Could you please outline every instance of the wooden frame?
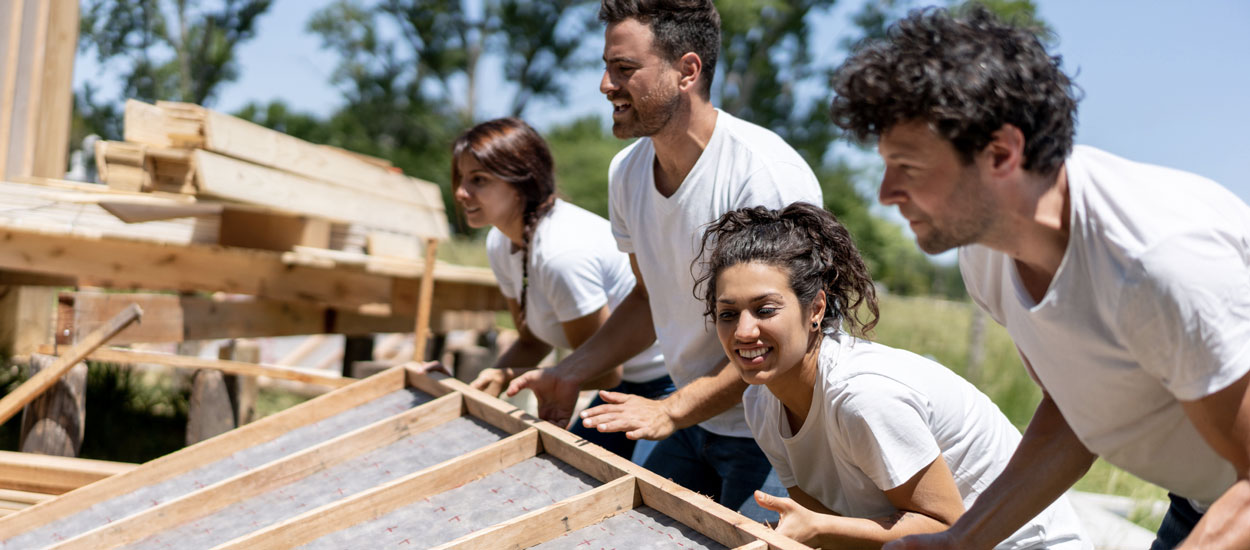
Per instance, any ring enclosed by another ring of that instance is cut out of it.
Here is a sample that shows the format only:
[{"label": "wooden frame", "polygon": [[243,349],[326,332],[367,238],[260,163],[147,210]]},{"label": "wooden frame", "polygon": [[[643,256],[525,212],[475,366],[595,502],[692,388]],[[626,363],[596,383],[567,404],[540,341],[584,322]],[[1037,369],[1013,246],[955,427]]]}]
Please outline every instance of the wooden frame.
[{"label": "wooden frame", "polygon": [[162,458],[127,472],[0,519],[0,540],[49,525],[108,500],[187,473],[274,438],[281,433],[325,419],[407,387],[432,396],[432,400],[271,461],[262,466],[219,481],[90,530],[72,533],[53,548],[109,548],[138,542],[153,534],[186,525],[203,526],[211,513],[343,462],[455,418],[474,418],[502,432],[500,438],[455,457],[418,469],[310,509],[294,510],[269,523],[245,528],[233,524],[215,548],[290,548],[349,527],[368,522],[543,454],[579,472],[598,485],[549,504],[436,545],[446,549],[526,548],[591,525],[622,512],[646,507],[679,523],[682,529],[727,548],[798,549],[805,547],[723,507],[558,428],[539,421],[512,406],[442,375],[425,376],[402,365],[274,416]]}]

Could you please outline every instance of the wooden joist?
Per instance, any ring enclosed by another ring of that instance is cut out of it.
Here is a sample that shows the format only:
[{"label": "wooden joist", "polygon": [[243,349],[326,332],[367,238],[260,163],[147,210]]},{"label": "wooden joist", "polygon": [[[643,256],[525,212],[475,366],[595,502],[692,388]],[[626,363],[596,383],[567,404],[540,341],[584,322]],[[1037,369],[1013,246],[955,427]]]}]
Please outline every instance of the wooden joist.
[{"label": "wooden joist", "polygon": [[[684,540],[689,548],[779,549],[792,550],[807,548],[711,501],[457,381],[438,375],[430,377],[397,367],[287,411],[175,453],[134,470],[1,518],[0,537],[13,544],[63,549],[161,546],[170,542],[184,548],[287,548],[308,544],[319,547],[403,545],[452,549],[525,548],[536,545],[575,546],[584,537],[609,535],[614,544],[660,547]],[[346,424],[338,419],[399,395],[424,396],[399,409]],[[234,460],[252,461],[229,473],[211,474]],[[295,434],[314,432],[322,435],[291,448]],[[141,500],[159,490],[161,496],[151,503]]]},{"label": "wooden joist", "polygon": [[[0,488],[43,495],[57,495],[72,491],[112,476],[125,473],[135,469],[139,465],[125,463],[4,451],[0,451]],[[0,539],[6,538],[0,534]]]}]

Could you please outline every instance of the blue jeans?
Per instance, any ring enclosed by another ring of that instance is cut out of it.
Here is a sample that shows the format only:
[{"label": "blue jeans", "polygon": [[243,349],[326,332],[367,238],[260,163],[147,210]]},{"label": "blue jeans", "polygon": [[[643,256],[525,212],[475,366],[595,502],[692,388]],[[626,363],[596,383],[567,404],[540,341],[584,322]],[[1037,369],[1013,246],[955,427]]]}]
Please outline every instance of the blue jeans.
[{"label": "blue jeans", "polygon": [[771,470],[771,466],[763,452],[752,438],[723,436],[712,433],[696,425],[676,431],[667,439],[658,442],[643,465],[647,469],[715,500],[730,509],[737,510],[752,497],[753,492],[761,487]]},{"label": "blue jeans", "polygon": [[[623,432],[604,433],[593,429],[584,427],[580,421],[574,422],[570,432],[586,440],[596,444],[618,455],[641,464],[645,457],[645,453],[640,457],[633,457],[637,441],[628,439]],[[646,382],[623,382],[609,391],[636,395],[650,399],[660,399],[675,391],[675,387],[670,377],[666,375]],[[605,403],[597,394],[587,408],[594,407]]]},{"label": "blue jeans", "polygon": [[1195,526],[1202,518],[1203,514],[1197,511],[1185,498],[1169,493],[1168,497],[1172,501],[1157,533],[1157,537],[1151,546],[1151,550],[1170,550],[1178,546],[1190,533]]}]

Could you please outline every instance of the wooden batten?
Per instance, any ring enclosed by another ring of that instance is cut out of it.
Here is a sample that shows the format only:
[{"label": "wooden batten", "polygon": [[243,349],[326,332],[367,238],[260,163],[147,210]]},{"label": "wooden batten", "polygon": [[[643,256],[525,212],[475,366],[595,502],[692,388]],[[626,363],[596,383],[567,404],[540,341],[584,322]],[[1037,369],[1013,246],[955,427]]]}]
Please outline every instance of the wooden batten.
[{"label": "wooden batten", "polygon": [[593,524],[622,511],[635,508],[641,500],[636,488],[636,479],[632,476],[618,479],[550,506],[435,547],[438,550],[521,550]]},{"label": "wooden batten", "polygon": [[208,487],[85,533],[53,547],[58,550],[89,550],[121,546],[134,543],[151,535],[210,514],[233,502],[261,494],[298,479],[396,441],[409,434],[420,432],[460,416],[462,409],[460,395],[447,395],[395,416],[374,423],[256,469],[217,483]]},{"label": "wooden batten", "polygon": [[[225,458],[241,450],[273,439],[292,430],[314,423],[406,387],[406,370],[396,367],[335,392],[323,395],[257,422],[250,424],[144,464],[142,468],[129,471],[99,482],[78,488],[65,497],[49,501],[0,519],[0,540],[9,538],[21,532],[39,527],[57,519],[77,513],[105,500],[130,492],[140,487],[157,483],[192,470],[202,465]],[[0,460],[0,474],[4,463]]]}]

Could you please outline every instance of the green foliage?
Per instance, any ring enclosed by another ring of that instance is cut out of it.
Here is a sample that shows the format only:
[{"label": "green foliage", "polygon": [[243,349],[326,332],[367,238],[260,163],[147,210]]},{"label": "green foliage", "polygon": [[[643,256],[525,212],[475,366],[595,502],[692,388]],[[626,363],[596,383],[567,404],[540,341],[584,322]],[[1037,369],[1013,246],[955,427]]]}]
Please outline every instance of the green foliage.
[{"label": "green foliage", "polygon": [[603,217],[608,217],[608,171],[612,158],[629,143],[616,138],[607,130],[603,121],[597,116],[588,116],[564,125],[552,128],[545,136],[552,150],[556,166],[558,190],[563,198]]},{"label": "green foliage", "polygon": [[85,0],[80,21],[79,49],[94,53],[101,65],[120,75],[122,82],[121,97],[100,99],[97,88],[87,84],[75,94],[76,111],[75,138],[94,132],[108,139],[121,139],[121,112],[118,106],[126,97],[148,101],[171,100],[210,105],[221,86],[238,78],[238,63],[234,53],[238,45],[254,37],[257,20],[268,10],[273,0],[220,0],[211,8],[181,0],[163,2],[159,0]]}]

